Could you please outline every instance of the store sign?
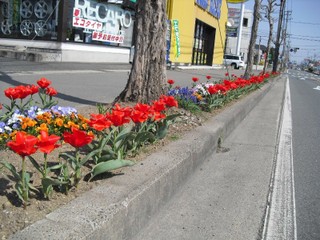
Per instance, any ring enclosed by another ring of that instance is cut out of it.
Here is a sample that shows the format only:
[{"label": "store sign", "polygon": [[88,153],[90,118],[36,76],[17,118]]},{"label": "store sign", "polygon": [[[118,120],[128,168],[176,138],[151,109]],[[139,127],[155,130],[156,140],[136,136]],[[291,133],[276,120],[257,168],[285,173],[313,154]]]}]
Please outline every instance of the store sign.
[{"label": "store sign", "polygon": [[105,42],[119,43],[123,43],[124,39],[124,35],[119,35],[107,34],[102,32],[98,32],[94,31],[92,34],[92,40],[100,41]]},{"label": "store sign", "polygon": [[75,6],[73,12],[73,27],[78,27],[83,28],[87,30],[93,30],[93,40],[110,42],[123,43],[124,35],[124,29],[129,28],[132,24],[132,19],[131,12],[123,9],[119,5],[113,4],[98,3],[94,1],[86,0],[75,0]]},{"label": "store sign", "polygon": [[172,20],[173,22],[173,30],[175,38],[175,44],[176,46],[174,50],[175,52],[175,57],[177,58],[179,57],[181,53],[180,44],[179,27],[179,21],[177,20]]},{"label": "store sign", "polygon": [[221,10],[222,0],[210,0],[210,2],[209,13],[210,13],[214,16],[219,19],[221,14]]},{"label": "store sign", "polygon": [[103,24],[100,22],[95,21],[83,18],[80,17],[81,13],[81,10],[77,8],[74,8],[73,13],[73,25],[74,27],[78,27],[93,30],[102,31]]},{"label": "store sign", "polygon": [[227,36],[230,37],[237,37],[238,29],[237,27],[227,27]]},{"label": "store sign", "polygon": [[208,1],[210,0],[195,0],[196,4],[200,6],[202,8],[206,10],[208,8],[209,4]]},{"label": "store sign", "polygon": [[232,20],[233,23],[232,27],[238,27],[240,25],[241,15],[241,9],[237,8],[229,8],[228,11],[228,19]]}]

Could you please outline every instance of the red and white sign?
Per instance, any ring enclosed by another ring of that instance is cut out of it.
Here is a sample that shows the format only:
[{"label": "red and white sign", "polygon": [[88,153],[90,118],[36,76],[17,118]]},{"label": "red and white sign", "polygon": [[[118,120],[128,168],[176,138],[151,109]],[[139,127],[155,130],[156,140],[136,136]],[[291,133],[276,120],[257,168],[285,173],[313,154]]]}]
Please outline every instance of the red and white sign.
[{"label": "red and white sign", "polygon": [[77,27],[82,28],[99,31],[102,31],[103,24],[99,22],[87,19],[82,18],[80,17],[81,13],[81,10],[76,8],[73,11],[73,27]]},{"label": "red and white sign", "polygon": [[92,40],[107,42],[119,43],[123,43],[124,39],[124,35],[107,34],[107,33],[102,32],[98,32],[94,31],[92,34]]}]

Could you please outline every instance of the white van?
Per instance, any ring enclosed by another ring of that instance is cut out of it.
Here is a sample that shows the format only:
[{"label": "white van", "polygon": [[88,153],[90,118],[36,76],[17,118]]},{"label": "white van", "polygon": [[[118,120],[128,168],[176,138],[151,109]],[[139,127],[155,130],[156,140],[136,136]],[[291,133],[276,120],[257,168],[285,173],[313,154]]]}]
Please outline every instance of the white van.
[{"label": "white van", "polygon": [[233,55],[229,54],[224,56],[224,63],[225,65],[229,65],[235,69],[244,68],[245,65],[241,56],[237,55]]}]

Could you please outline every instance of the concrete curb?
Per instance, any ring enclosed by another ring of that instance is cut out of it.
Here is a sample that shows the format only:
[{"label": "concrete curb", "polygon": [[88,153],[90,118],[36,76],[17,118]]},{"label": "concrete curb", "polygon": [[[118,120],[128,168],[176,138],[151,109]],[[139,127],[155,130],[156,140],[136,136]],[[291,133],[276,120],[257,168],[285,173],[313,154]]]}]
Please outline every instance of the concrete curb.
[{"label": "concrete curb", "polygon": [[41,220],[10,237],[10,239],[102,239],[131,239],[166,202],[172,197],[175,192],[197,168],[204,161],[215,152],[219,138],[225,139],[268,92],[274,84],[275,79],[266,84],[259,90],[252,93],[201,126],[188,133],[181,139],[163,148],[160,152],[156,152],[142,162],[130,168],[126,169],[126,173],[109,179],[102,184],[72,201],[68,204],[54,211]]}]

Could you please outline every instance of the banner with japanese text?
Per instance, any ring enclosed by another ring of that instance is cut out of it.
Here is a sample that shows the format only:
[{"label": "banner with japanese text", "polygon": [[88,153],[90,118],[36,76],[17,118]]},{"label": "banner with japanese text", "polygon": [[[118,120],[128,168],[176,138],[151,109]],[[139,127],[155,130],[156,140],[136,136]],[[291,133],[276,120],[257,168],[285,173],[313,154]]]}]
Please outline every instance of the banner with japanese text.
[{"label": "banner with japanese text", "polygon": [[175,38],[175,43],[174,54],[177,59],[180,55],[181,54],[180,43],[179,26],[179,21],[177,20],[172,20],[173,24],[172,23],[173,29],[173,30]]}]

